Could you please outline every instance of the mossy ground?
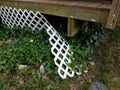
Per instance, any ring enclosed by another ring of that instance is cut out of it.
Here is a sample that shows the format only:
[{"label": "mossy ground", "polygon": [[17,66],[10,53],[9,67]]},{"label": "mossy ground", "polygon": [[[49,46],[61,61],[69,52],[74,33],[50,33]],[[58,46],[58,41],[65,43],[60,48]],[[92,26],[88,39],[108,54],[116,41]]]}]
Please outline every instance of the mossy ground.
[{"label": "mossy ground", "polygon": [[96,47],[94,54],[94,59],[97,65],[95,66],[97,67],[96,72],[96,79],[100,80],[107,85],[110,90],[120,90],[120,27],[118,27],[114,30],[107,30],[106,29],[105,34],[102,40],[102,41],[98,47]]}]

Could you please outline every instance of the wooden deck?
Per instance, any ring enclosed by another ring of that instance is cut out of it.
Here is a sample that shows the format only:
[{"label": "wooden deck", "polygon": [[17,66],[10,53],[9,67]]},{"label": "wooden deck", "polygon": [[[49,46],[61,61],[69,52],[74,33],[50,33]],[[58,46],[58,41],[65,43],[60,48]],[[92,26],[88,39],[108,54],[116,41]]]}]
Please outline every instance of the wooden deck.
[{"label": "wooden deck", "polygon": [[[110,1],[100,0],[87,0],[89,1],[85,0],[0,0],[0,5],[8,6],[13,7],[25,9],[36,11],[39,11],[44,14],[54,15],[57,16],[64,17],[68,18],[69,23],[68,28],[71,28],[73,24],[69,22],[71,22],[71,21],[75,23],[77,21],[73,21],[76,20],[93,21],[95,21],[99,23],[107,23],[108,18],[111,7],[111,3]],[[77,30],[72,31],[72,35],[70,35],[71,33],[71,32],[69,29],[68,32],[69,36],[72,36],[77,32]],[[120,16],[119,14],[118,24],[120,24]],[[75,24],[74,25],[75,27]]]},{"label": "wooden deck", "polygon": [[93,19],[97,21],[95,22],[99,22],[102,23],[107,21],[107,19],[111,5],[110,2],[99,1],[97,2],[78,1],[78,0],[77,1],[59,0],[0,0],[0,5],[4,5],[18,8],[26,9],[36,11],[40,11],[41,13],[53,15],[65,17],[70,18],[78,19],[87,21],[91,21],[91,18],[93,21]]}]

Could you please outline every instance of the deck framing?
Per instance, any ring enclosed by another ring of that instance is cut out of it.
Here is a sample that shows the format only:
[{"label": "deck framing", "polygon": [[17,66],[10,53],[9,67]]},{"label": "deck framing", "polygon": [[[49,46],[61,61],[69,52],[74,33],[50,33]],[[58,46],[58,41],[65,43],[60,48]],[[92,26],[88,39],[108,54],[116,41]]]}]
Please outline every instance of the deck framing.
[{"label": "deck framing", "polygon": [[[106,24],[108,20],[109,13],[111,8],[111,5],[108,3],[104,4],[106,3],[95,3],[87,2],[87,4],[84,2],[80,2],[83,4],[77,4],[73,3],[67,4],[67,2],[63,2],[59,0],[56,1],[58,2],[54,2],[54,0],[51,0],[52,1],[51,3],[50,0],[21,0],[0,0],[0,5],[11,7],[19,8],[24,9],[36,11],[38,11],[44,14],[54,15],[57,16],[64,17],[68,18],[68,32],[69,36],[73,36],[78,30],[77,29],[79,28],[76,28],[76,24],[76,20],[93,21],[100,23],[104,23]],[[120,26],[120,15],[118,15],[117,25],[118,23]],[[70,30],[70,28],[73,28],[71,27],[75,27],[73,30]],[[44,2],[46,1],[50,1],[48,2]],[[63,3],[60,3],[61,2]]]},{"label": "deck framing", "polygon": [[120,0],[113,0],[111,7],[110,13],[109,14],[107,23],[106,27],[112,29],[114,29],[116,26],[118,19],[120,11]]}]

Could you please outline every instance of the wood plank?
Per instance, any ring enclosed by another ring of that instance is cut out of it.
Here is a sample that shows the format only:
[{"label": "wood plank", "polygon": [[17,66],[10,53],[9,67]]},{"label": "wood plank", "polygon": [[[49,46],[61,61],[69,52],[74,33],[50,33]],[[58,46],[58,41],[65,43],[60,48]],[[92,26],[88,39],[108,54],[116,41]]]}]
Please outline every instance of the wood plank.
[{"label": "wood plank", "polygon": [[[50,3],[50,0],[0,0],[0,5],[5,5],[7,6],[14,7],[18,8],[31,10],[36,11],[40,11],[41,13],[53,15],[64,17],[70,18],[71,16],[75,19],[83,20],[88,21],[90,21],[95,20],[96,22],[105,23],[106,23],[108,14],[109,14],[109,9],[110,11],[109,7],[105,7],[105,5],[105,4],[99,8],[99,3],[96,7],[96,8],[93,6],[98,2],[94,3],[90,2],[79,1],[79,4],[78,1],[73,3],[72,4],[72,0],[71,3],[66,3],[69,1],[63,1],[63,2],[56,0],[56,2],[54,2],[51,0],[52,2]],[[93,4],[93,5],[92,7],[92,5],[88,5],[88,4]],[[106,5],[110,6],[109,4]],[[48,1],[49,1],[49,2],[45,2]],[[104,8],[101,7],[103,7],[104,5]],[[57,5],[56,3],[57,1]]]},{"label": "wood plank", "polygon": [[[88,1],[90,0],[14,0],[15,1],[22,2],[20,1],[25,2],[38,3],[44,4],[55,5],[69,6],[80,7],[88,8],[92,8],[97,9],[99,5],[104,4],[102,3],[106,3],[105,7],[106,5],[110,5],[110,3],[108,2],[103,2],[103,0],[102,1],[100,0],[96,0],[98,1],[94,0],[95,1],[97,2],[91,2],[92,0]],[[101,6],[101,9],[109,9],[109,7],[106,7],[102,8]],[[10,0],[12,1],[14,1],[12,0]]]},{"label": "wood plank", "polygon": [[116,26],[119,15],[120,9],[120,0],[113,0],[113,1],[110,12],[107,23],[107,26],[105,27],[112,29],[114,29]]}]

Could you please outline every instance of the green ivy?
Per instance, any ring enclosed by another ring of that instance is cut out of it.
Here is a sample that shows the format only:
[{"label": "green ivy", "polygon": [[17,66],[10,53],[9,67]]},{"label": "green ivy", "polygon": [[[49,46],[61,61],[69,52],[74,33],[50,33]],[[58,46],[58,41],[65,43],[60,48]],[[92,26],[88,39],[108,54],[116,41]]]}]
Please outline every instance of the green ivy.
[{"label": "green ivy", "polygon": [[[38,60],[43,60],[43,62],[47,61],[48,60],[53,59],[53,57],[50,51],[51,47],[50,43],[49,45],[48,37],[46,33],[47,32],[41,31],[37,31],[37,30],[33,32],[30,28],[22,28],[22,29],[18,27],[16,27],[11,30],[6,26],[3,25],[0,31],[1,31],[0,36],[1,39],[0,44],[1,44],[0,47],[0,71],[10,72],[12,70],[17,70],[18,65],[20,64],[24,64],[33,66],[37,64],[40,61]],[[34,42],[30,42],[31,39]]]},{"label": "green ivy", "polygon": [[[27,27],[23,28],[18,27],[14,27],[13,29],[8,28],[6,25],[2,24],[0,26],[0,72],[4,71],[5,72],[9,72],[18,70],[18,65],[23,64],[31,66],[38,66],[43,63],[47,75],[51,76],[51,78],[59,81],[61,79],[57,77],[57,68],[54,64],[54,59],[53,61],[54,56],[51,53],[50,48],[51,50],[51,46],[49,43],[48,38],[49,38],[46,32],[41,30],[41,31],[36,30],[34,31]],[[80,68],[80,70],[79,71],[82,72],[87,69],[86,68],[88,63],[89,62],[87,61],[92,59],[93,46],[98,45],[101,38],[104,33],[104,25],[95,23],[89,23],[88,30],[86,31],[80,31],[78,34],[71,38],[66,36],[64,32],[60,31],[59,32],[71,46],[69,52],[72,53],[70,57],[68,57],[72,60],[72,64],[68,64],[74,71],[78,71],[78,68]]]},{"label": "green ivy", "polygon": [[92,56],[94,49],[94,48],[97,44],[98,46],[101,39],[104,34],[104,25],[96,23],[91,22],[89,23],[88,24],[88,30],[79,32],[78,34],[71,38],[65,37],[64,34],[62,34],[64,37],[68,42],[71,46],[70,47],[70,51],[69,49],[70,54],[72,51],[73,55],[72,53],[70,57],[69,57],[72,61],[72,63],[68,64],[72,69],[76,72],[76,71],[81,73],[85,70],[87,69],[88,61],[88,60],[92,60]]}]

